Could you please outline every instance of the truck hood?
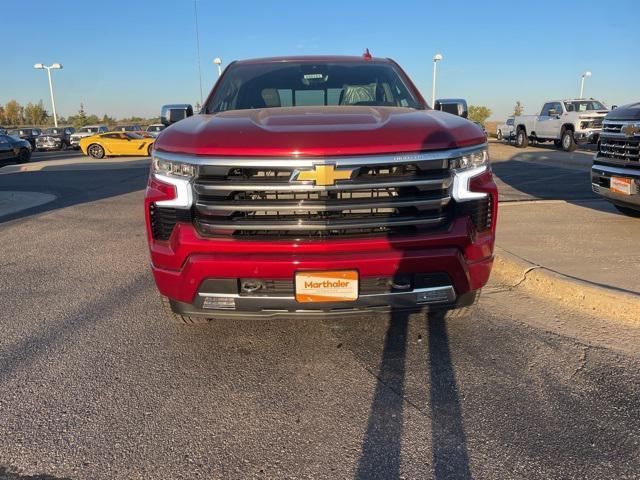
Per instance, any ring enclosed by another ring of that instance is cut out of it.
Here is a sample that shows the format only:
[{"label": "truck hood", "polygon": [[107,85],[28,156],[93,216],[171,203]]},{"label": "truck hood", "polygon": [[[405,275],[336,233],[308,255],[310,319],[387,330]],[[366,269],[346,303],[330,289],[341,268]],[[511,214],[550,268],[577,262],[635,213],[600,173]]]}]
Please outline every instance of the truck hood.
[{"label": "truck hood", "polygon": [[84,132],[76,132],[72,134],[71,137],[82,138],[92,136],[97,134],[98,133]]},{"label": "truck hood", "polygon": [[408,152],[445,149],[475,145],[486,141],[485,135],[480,127],[462,118],[443,112],[431,110],[419,110],[397,107],[337,106],[333,107],[299,107],[238,110],[214,114],[201,114],[183,120],[164,130],[155,143],[155,149],[163,151],[199,155],[242,156],[329,156]]},{"label": "truck hood", "polygon": [[630,104],[619,107],[612,111],[606,116],[606,120],[640,120],[640,102],[636,103]]}]

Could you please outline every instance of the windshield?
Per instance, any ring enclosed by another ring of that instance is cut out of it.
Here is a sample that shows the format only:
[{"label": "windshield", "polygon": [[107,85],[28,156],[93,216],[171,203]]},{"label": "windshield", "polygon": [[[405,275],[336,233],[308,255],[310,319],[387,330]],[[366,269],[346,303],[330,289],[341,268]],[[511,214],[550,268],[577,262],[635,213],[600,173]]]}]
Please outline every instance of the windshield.
[{"label": "windshield", "polygon": [[211,113],[232,110],[308,106],[385,106],[406,107],[418,109],[423,108],[415,96],[411,93],[394,67],[390,64],[353,62],[327,63],[297,63],[287,62],[268,64],[243,64],[230,67],[223,77],[222,82],[207,105],[205,111]]},{"label": "windshield", "polygon": [[79,129],[79,132],[86,133],[98,133],[99,130],[98,127],[83,127]]},{"label": "windshield", "polygon": [[49,134],[61,134],[63,133],[63,129],[53,128],[49,128],[45,130],[44,133]]},{"label": "windshield", "polygon": [[565,102],[565,107],[568,112],[580,112],[596,110],[605,110],[608,108],[601,103],[601,102],[593,100],[586,101],[577,101]]},{"label": "windshield", "polygon": [[16,136],[25,135],[29,135],[29,132],[24,130],[10,130],[9,133],[9,135]]},{"label": "windshield", "polygon": [[125,134],[128,138],[133,139],[140,139],[144,138],[143,136],[136,133],[128,132]]},{"label": "windshield", "polygon": [[159,132],[163,130],[164,126],[162,125],[152,125],[147,128],[147,131],[154,132]]}]

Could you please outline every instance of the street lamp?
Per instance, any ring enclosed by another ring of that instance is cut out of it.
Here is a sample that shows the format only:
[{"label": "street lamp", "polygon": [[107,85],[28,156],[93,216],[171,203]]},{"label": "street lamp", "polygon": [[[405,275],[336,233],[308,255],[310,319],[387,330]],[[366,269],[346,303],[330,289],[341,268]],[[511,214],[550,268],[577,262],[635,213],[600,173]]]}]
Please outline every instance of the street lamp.
[{"label": "street lamp", "polygon": [[437,66],[436,68],[437,63],[443,59],[443,55],[439,53],[437,53],[433,58],[433,71],[432,92],[432,100],[431,104],[432,108],[435,103],[436,81],[436,72]]},{"label": "street lamp", "polygon": [[579,97],[581,100],[583,97],[584,84],[585,78],[593,76],[591,75],[593,74],[589,71],[585,71],[581,76],[580,94]]},{"label": "street lamp", "polygon": [[222,72],[221,68],[222,60],[218,57],[216,57],[213,61],[214,64],[217,65],[218,72],[218,76],[220,77]]},{"label": "street lamp", "polygon": [[54,123],[55,127],[58,127],[56,109],[52,82],[51,71],[53,69],[63,69],[62,65],[59,63],[55,63],[49,66],[46,66],[41,63],[36,63],[34,66],[35,69],[46,69],[47,71],[49,84],[53,115],[54,119]]}]

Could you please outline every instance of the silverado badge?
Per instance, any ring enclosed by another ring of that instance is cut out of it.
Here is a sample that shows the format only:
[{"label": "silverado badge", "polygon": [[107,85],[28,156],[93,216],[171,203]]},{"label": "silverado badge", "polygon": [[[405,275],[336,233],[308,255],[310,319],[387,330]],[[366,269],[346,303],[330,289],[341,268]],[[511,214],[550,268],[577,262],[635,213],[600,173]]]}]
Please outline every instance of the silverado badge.
[{"label": "silverado badge", "polygon": [[358,168],[336,168],[335,165],[330,164],[328,165],[315,165],[313,169],[307,170],[295,170],[292,175],[290,181],[314,181],[316,186],[334,186],[337,180],[349,180],[357,169]]},{"label": "silverado badge", "polygon": [[626,136],[631,137],[635,135],[640,134],[640,126],[637,125],[632,123],[630,123],[621,128],[621,132],[626,135]]}]

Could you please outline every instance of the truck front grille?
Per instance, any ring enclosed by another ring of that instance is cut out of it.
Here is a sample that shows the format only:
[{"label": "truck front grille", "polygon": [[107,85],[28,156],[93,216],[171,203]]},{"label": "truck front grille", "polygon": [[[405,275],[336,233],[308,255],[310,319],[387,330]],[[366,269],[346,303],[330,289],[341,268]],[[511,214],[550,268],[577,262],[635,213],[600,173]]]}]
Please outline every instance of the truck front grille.
[{"label": "truck front grille", "polygon": [[624,166],[640,167],[640,135],[628,135],[624,132],[626,125],[638,123],[637,122],[605,121],[599,143],[596,163]]},{"label": "truck front grille", "polygon": [[310,239],[330,237],[407,233],[445,227],[453,216],[449,188],[452,182],[448,159],[444,157],[415,162],[411,157],[386,163],[382,159],[391,157],[368,157],[372,164],[357,157],[340,160],[339,165],[330,164],[335,171],[353,171],[350,178],[339,180],[329,185],[317,185],[311,180],[296,181],[301,171],[308,172],[313,171],[314,166],[245,167],[201,165],[193,185],[194,207],[194,223],[201,235],[210,236],[305,238]]}]

